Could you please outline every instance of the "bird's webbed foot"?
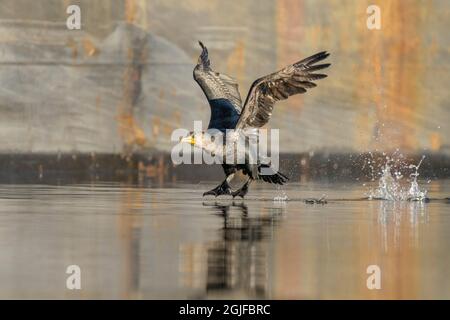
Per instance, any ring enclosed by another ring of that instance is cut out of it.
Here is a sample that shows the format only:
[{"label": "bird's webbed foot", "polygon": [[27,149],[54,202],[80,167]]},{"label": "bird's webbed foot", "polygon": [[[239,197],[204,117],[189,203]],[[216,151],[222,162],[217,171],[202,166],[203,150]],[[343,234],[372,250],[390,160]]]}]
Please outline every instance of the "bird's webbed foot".
[{"label": "bird's webbed foot", "polygon": [[234,199],[237,195],[238,196],[242,198],[247,194],[249,189],[249,185],[251,181],[251,179],[249,179],[241,188],[236,191],[231,193]]},{"label": "bird's webbed foot", "polygon": [[204,193],[203,192],[203,196],[212,195],[216,197],[222,195],[231,195],[232,193],[232,192],[228,183],[227,180],[224,180],[224,182],[215,188],[211,190]]}]

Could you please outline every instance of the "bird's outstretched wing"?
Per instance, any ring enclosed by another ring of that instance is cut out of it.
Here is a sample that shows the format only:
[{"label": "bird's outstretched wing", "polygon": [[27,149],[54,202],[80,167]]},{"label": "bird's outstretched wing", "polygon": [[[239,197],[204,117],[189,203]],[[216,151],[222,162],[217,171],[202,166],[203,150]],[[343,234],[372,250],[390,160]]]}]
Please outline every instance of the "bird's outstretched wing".
[{"label": "bird's outstretched wing", "polygon": [[312,81],[321,79],[326,77],[327,75],[312,72],[329,67],[331,64],[315,64],[328,57],[329,53],[325,52],[321,52],[286,67],[277,72],[271,74],[258,79],[253,83],[250,89],[239,120],[236,127],[240,129],[251,127],[259,128],[266,124],[270,119],[275,102],[286,99],[290,96],[295,94],[304,93],[310,88],[316,87],[316,84]]},{"label": "bird's outstretched wing", "polygon": [[198,63],[194,69],[193,75],[195,80],[199,84],[206,96],[211,107],[211,118],[209,128],[224,129],[229,129],[234,128],[239,118],[242,107],[241,97],[238,88],[237,81],[229,76],[212,70],[210,66],[210,62],[207,49],[200,41],[199,43],[202,48],[202,52],[198,59]]}]

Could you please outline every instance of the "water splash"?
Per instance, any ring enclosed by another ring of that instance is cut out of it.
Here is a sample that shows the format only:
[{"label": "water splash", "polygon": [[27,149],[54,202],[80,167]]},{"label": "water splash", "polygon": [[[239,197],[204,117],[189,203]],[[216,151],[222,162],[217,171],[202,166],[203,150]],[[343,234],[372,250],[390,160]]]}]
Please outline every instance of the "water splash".
[{"label": "water splash", "polygon": [[[386,156],[386,162],[381,169],[380,178],[378,182],[378,187],[369,191],[368,196],[369,200],[376,199],[395,201],[427,201],[427,190],[421,190],[418,184],[419,169],[425,157],[423,156],[417,165],[411,164],[407,165],[402,162],[403,168],[393,170],[393,165],[394,159]],[[410,183],[406,187],[403,180],[403,176],[400,169],[405,169],[414,170],[406,181]]]},{"label": "water splash", "polygon": [[288,196],[286,195],[282,196],[275,196],[273,199],[274,202],[284,202],[289,200]]},{"label": "water splash", "polygon": [[283,202],[289,201],[289,199],[285,191],[286,190],[280,189],[282,188],[278,185],[277,184],[276,188],[278,192],[278,195],[273,198],[273,201],[276,202],[285,203]]},{"label": "water splash", "polygon": [[409,168],[411,169],[415,169],[415,171],[414,172],[410,174],[411,179],[411,183],[410,187],[408,191],[408,200],[413,201],[422,201],[427,199],[427,190],[420,190],[417,180],[417,179],[419,175],[418,171],[423,160],[424,160],[425,156],[422,156],[421,160],[420,161],[417,165],[410,165]]}]

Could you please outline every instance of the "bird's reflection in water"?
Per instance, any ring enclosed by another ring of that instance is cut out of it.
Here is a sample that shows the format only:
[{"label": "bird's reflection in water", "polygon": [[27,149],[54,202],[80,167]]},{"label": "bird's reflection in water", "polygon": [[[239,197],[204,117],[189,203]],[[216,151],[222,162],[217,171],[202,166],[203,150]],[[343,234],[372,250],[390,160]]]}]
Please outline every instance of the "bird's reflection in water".
[{"label": "bird's reflection in water", "polygon": [[211,243],[207,250],[207,271],[206,288],[208,295],[218,296],[222,293],[229,295],[231,291],[237,298],[240,294],[257,298],[266,297],[269,290],[268,286],[270,282],[270,262],[273,254],[271,241],[273,234],[273,230],[283,212],[283,207],[272,207],[262,210],[263,214],[252,215],[248,206],[243,202],[234,202],[228,203],[203,203],[204,206],[210,206],[214,213],[223,218],[223,226],[219,231],[221,240]]}]

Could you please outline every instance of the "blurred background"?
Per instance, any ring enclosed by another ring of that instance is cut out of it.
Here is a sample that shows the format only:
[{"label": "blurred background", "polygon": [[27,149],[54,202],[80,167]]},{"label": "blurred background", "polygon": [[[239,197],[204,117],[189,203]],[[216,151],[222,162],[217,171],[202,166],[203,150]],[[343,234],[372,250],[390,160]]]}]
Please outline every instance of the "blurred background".
[{"label": "blurred background", "polygon": [[[144,176],[165,181],[191,177],[192,168],[173,168],[170,161],[171,133],[176,128],[192,129],[194,120],[209,121],[210,110],[202,91],[192,78],[192,71],[200,51],[197,40],[202,40],[209,48],[213,68],[236,77],[244,100],[252,80],[322,50],[331,51],[329,75],[316,89],[277,104],[269,127],[280,129],[280,149],[282,153],[282,166],[289,167],[292,175],[361,176],[361,154],[399,151],[414,158],[427,154],[423,169],[431,176],[448,176],[450,95],[447,89],[450,67],[449,8],[446,0],[375,1],[381,10],[381,30],[368,30],[366,9],[374,1],[332,0],[248,0],[242,1],[188,0],[184,1],[124,0],[67,1],[63,0],[0,0],[0,148],[1,178],[7,182],[33,178],[49,179],[57,172],[64,171],[64,177],[75,171],[73,178],[97,176],[116,177],[122,172],[140,171]],[[81,7],[81,30],[68,30],[66,7],[75,3]],[[218,178],[216,170],[201,169],[201,179]]]}]

